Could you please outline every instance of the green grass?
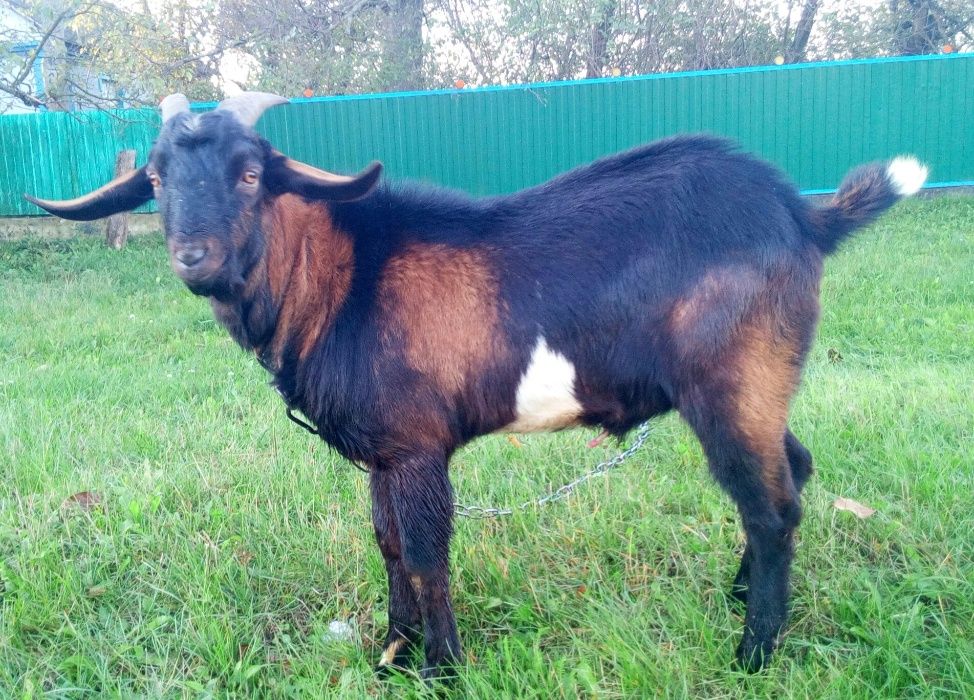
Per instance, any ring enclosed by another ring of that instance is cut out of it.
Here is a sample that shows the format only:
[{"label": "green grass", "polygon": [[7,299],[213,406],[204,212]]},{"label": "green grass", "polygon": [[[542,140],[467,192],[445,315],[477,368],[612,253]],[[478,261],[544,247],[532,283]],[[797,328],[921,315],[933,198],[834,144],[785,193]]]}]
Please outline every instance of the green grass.
[{"label": "green grass", "polygon": [[[145,235],[118,254],[89,238],[3,242],[0,250],[0,697],[35,697],[360,696],[422,695],[421,685],[409,675],[382,683],[371,676],[385,617],[385,573],[371,534],[366,478],[287,420],[262,370],[214,324],[207,303],[190,295],[170,272],[160,237]],[[725,597],[742,543],[734,509],[709,478],[698,444],[673,417],[657,421],[651,441],[623,470],[592,482],[568,502],[498,521],[459,521],[454,544],[453,577],[456,611],[468,659],[456,686],[456,697],[974,697],[974,199],[945,198],[905,203],[829,261],[823,285],[823,321],[794,410],[792,427],[816,456],[817,473],[805,493],[806,512],[795,561],[792,625],[770,670],[751,678],[730,669],[742,621]],[[527,436],[520,449],[502,437],[482,439],[457,456],[453,472],[459,498],[485,504],[515,504],[562,482],[616,451],[615,445],[586,450],[587,433],[575,431],[553,436]],[[878,509],[868,521],[832,508],[835,496],[851,497]],[[353,643],[330,641],[326,630],[333,619],[353,620]],[[103,505],[88,512],[65,500],[83,490],[97,493]]]}]

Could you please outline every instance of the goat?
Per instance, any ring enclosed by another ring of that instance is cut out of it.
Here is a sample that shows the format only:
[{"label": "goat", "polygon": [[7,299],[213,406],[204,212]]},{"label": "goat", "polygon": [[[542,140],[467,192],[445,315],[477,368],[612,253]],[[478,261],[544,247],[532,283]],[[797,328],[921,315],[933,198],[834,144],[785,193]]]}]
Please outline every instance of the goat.
[{"label": "goat", "polygon": [[715,136],[677,136],[595,161],[513,195],[478,198],[428,186],[379,184],[381,165],[376,162],[355,176],[338,175],[290,160],[251,129],[265,109],[287,101],[265,93],[245,93],[202,115],[191,114],[184,96],[172,95],[162,102],[163,127],[144,167],[74,201],[29,200],[50,212],[75,221],[101,218],[157,199],[172,267],[193,293],[210,298],[215,316],[243,348],[254,352],[291,408],[301,409],[330,446],[369,469],[374,530],[388,573],[389,625],[378,669],[402,666],[422,632],[425,654],[424,679],[450,673],[462,656],[449,590],[447,563],[454,509],[447,464],[456,449],[476,436],[499,432],[553,431],[585,424],[621,436],[643,421],[673,409],[696,431],[715,479],[737,503],[747,541],[731,593],[747,605],[737,662],[753,671],[768,663],[786,620],[793,537],[801,517],[800,492],[812,472],[812,456],[788,428],[788,412],[817,325],[823,258],[850,234],[923,185],[927,169],[910,156],[860,167],[849,174],[828,206],[812,205],[773,167]]}]

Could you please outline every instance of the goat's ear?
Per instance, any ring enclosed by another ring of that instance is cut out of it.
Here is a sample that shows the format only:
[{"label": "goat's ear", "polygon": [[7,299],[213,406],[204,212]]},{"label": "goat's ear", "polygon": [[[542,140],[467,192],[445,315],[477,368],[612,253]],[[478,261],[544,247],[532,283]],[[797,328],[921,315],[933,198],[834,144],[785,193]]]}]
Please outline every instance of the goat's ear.
[{"label": "goat's ear", "polygon": [[153,189],[143,166],[112,181],[90,193],[71,200],[43,200],[24,194],[25,199],[50,213],[65,219],[80,221],[89,221],[109,216],[117,213],[134,209],[153,198]]},{"label": "goat's ear", "polygon": [[264,184],[274,194],[293,193],[309,199],[320,199],[334,201],[350,201],[362,198],[371,192],[378,182],[382,169],[382,164],[376,161],[372,163],[356,175],[348,176],[328,172],[289,158],[274,150],[264,169]]}]

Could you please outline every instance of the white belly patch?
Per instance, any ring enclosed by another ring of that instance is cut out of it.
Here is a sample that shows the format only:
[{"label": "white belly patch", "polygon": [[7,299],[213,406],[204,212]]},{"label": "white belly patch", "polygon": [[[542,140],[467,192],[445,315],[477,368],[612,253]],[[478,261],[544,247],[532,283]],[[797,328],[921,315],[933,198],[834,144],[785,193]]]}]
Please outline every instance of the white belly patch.
[{"label": "white belly patch", "polygon": [[516,417],[513,422],[501,429],[501,432],[535,432],[555,430],[576,424],[582,412],[582,407],[574,395],[575,367],[564,356],[549,349],[543,335],[539,337],[528,366],[519,383],[516,396]]}]

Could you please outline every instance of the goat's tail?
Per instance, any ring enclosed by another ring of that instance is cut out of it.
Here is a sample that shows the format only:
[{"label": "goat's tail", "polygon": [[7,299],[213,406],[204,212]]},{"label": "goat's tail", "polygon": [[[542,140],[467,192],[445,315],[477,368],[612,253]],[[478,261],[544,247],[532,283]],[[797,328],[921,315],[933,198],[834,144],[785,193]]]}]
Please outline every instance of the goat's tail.
[{"label": "goat's tail", "polygon": [[809,212],[809,231],[817,246],[826,254],[833,252],[841,242],[857,229],[870,223],[886,210],[902,198],[916,193],[926,181],[928,169],[912,156],[900,156],[890,161],[863,165],[850,172],[842,182],[831,202],[826,207],[814,208]]}]

